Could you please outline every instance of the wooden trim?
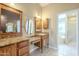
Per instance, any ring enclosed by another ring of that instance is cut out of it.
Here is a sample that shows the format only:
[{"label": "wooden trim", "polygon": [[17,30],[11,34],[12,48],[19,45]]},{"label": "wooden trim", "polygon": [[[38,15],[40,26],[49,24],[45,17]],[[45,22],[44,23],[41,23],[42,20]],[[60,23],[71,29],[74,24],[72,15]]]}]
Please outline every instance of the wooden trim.
[{"label": "wooden trim", "polygon": [[14,13],[20,15],[20,12],[17,11],[11,8],[7,7],[3,5],[0,5],[1,7],[1,9],[3,9]]},{"label": "wooden trim", "polygon": [[35,34],[36,32],[36,17],[34,17],[34,21],[35,27]]},{"label": "wooden trim", "polygon": [[0,3],[0,5],[4,5],[5,6],[13,9],[20,12],[21,14],[22,12],[22,11],[14,8],[10,6],[6,5],[2,3]]},{"label": "wooden trim", "polygon": [[[1,30],[1,16],[0,18],[0,32]],[[1,14],[1,5],[0,7],[0,16]]]},{"label": "wooden trim", "polygon": [[20,15],[20,31],[22,35],[22,12]]}]

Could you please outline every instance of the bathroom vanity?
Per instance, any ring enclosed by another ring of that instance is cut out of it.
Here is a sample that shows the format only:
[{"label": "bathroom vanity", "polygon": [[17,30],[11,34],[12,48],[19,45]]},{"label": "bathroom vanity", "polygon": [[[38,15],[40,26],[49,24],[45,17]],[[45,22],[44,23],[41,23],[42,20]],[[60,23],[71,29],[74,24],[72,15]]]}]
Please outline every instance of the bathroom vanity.
[{"label": "bathroom vanity", "polygon": [[30,42],[31,43],[38,47],[40,49],[41,53],[43,53],[43,49],[44,47],[48,47],[48,37],[49,37],[47,33],[37,33],[35,36],[31,37]]},{"label": "bathroom vanity", "polygon": [[[35,24],[35,37],[31,37],[25,36],[22,35],[22,11],[16,9],[6,5],[2,4],[0,4],[0,56],[28,56],[29,54],[29,49],[30,51],[29,46],[29,42],[34,43],[34,45],[38,46],[41,50],[42,53],[43,51],[43,47],[46,45],[48,45],[48,33],[42,33],[42,23],[40,22],[42,22],[40,18],[38,21],[36,17]],[[48,27],[46,24],[45,29],[49,29],[46,27]]]},{"label": "bathroom vanity", "polygon": [[15,38],[10,38],[0,39],[0,56],[25,56],[29,55],[29,40],[28,39],[30,38],[22,37],[13,37]]},{"label": "bathroom vanity", "polygon": [[27,37],[23,37],[22,34],[22,11],[19,10],[11,7],[4,4],[0,4],[0,56],[23,56],[27,55],[25,56],[29,55],[29,41]]}]

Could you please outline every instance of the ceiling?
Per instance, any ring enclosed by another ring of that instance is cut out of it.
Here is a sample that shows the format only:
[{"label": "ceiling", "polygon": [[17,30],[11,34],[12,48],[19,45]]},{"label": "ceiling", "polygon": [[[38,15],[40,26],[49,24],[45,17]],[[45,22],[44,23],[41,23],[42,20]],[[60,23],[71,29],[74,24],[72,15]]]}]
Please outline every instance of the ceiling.
[{"label": "ceiling", "polygon": [[47,6],[49,3],[40,3],[40,6],[43,7]]}]

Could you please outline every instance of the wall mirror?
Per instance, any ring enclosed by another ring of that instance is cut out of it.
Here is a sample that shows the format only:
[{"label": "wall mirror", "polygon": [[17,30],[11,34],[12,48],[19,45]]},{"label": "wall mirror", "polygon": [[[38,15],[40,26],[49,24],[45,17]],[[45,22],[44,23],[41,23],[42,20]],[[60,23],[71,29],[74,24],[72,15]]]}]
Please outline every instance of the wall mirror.
[{"label": "wall mirror", "polygon": [[7,10],[3,9],[1,9],[1,31],[4,32],[20,32],[20,24],[19,21],[20,23],[20,19],[19,15],[13,13]]},{"label": "wall mirror", "polygon": [[47,32],[48,32],[49,24],[49,19],[48,18],[44,19],[38,18],[36,16],[35,21],[35,29],[36,33]]},{"label": "wall mirror", "polygon": [[42,20],[42,23],[43,27],[42,25],[43,31],[44,32],[48,32],[49,28],[49,20],[51,19],[47,18]]},{"label": "wall mirror", "polygon": [[3,4],[0,4],[4,7],[0,7],[1,10],[0,11],[1,12],[0,19],[1,17],[0,22],[0,32],[5,33],[10,32],[14,32],[18,33],[22,32],[22,17],[21,19],[22,14],[21,16],[22,12],[20,12],[16,9],[15,9]]},{"label": "wall mirror", "polygon": [[[35,33],[42,33],[42,32],[48,32],[48,26],[50,26],[48,25],[50,23],[48,22],[49,19],[48,18],[44,20],[42,20],[41,18],[37,18],[37,17],[35,17],[31,19],[27,17],[26,22],[25,22],[25,27],[24,27],[27,34],[29,35],[35,35]],[[44,29],[42,30],[42,29]],[[43,31],[43,30],[45,30]]]},{"label": "wall mirror", "polygon": [[39,32],[37,33],[42,32],[42,19],[40,18],[35,17],[35,32]]},{"label": "wall mirror", "polygon": [[35,35],[35,26],[34,22],[35,24],[34,19],[32,19],[28,18],[27,20],[26,18],[25,26],[25,30],[27,34],[27,35],[31,36]]}]

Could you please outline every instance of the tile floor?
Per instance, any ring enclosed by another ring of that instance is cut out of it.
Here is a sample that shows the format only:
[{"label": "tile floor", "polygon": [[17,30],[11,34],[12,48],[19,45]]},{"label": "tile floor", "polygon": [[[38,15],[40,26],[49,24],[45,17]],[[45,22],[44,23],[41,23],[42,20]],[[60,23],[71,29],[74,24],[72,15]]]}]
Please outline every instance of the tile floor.
[{"label": "tile floor", "polygon": [[75,45],[75,47],[63,44],[64,45],[59,45],[58,50],[59,48],[59,52],[58,55],[61,56],[77,56],[77,50]]},{"label": "tile floor", "polygon": [[57,56],[58,53],[57,50],[50,48],[44,48],[43,54],[42,52],[41,54],[40,49],[37,49],[30,54],[30,56]]}]

